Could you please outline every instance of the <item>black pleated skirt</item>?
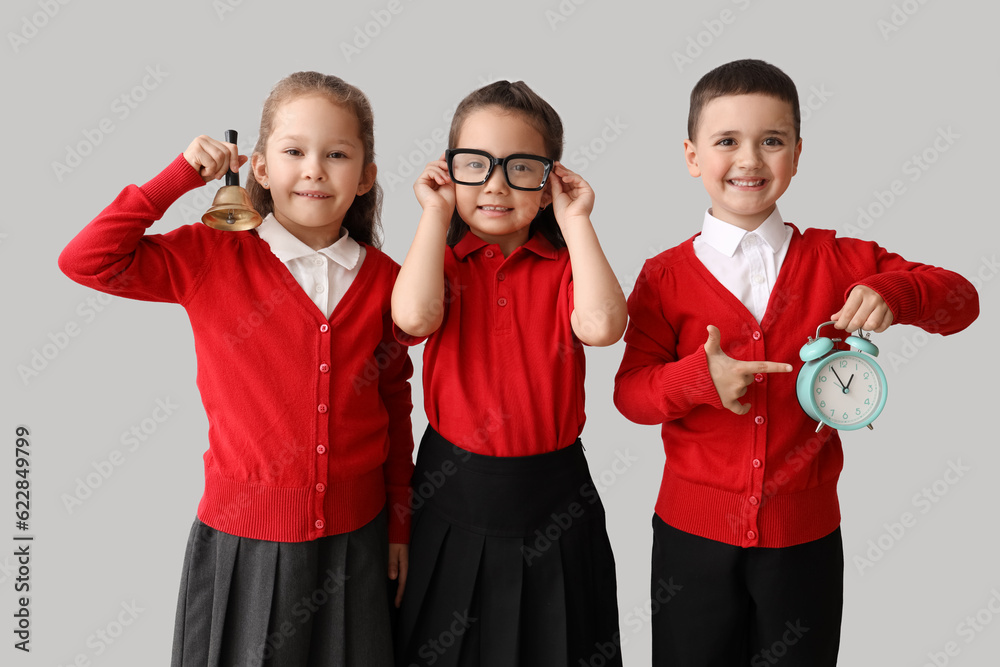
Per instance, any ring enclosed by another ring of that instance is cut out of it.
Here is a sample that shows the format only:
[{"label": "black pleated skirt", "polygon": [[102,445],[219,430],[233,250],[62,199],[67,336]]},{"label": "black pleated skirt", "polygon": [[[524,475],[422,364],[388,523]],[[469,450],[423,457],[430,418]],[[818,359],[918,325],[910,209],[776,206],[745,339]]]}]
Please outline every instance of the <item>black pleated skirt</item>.
[{"label": "black pleated skirt", "polygon": [[172,667],[303,667],[392,667],[393,651],[387,572],[387,517],[385,509],[374,520],[352,532],[299,543],[276,542],[237,537],[212,528],[196,519],[191,530],[183,567],[174,633]]},{"label": "black pleated skirt", "polygon": [[494,457],[477,455],[454,446],[429,427],[420,444],[414,478],[413,515],[409,573],[399,620],[398,666],[563,667],[585,665],[621,666],[615,562],[606,530],[604,508],[592,481],[580,441],[556,452],[524,457]]}]

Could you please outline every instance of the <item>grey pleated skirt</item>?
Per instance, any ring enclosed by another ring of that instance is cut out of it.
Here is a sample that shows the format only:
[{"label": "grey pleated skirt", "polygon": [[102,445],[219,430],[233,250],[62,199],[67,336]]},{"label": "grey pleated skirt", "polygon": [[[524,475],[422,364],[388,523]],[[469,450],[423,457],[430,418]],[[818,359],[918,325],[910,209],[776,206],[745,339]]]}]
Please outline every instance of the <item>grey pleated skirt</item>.
[{"label": "grey pleated skirt", "polygon": [[387,570],[387,515],[384,509],[377,518],[355,531],[307,542],[289,543],[240,538],[214,529],[196,519],[190,533],[183,566],[173,641],[172,667],[392,667],[393,653]]}]

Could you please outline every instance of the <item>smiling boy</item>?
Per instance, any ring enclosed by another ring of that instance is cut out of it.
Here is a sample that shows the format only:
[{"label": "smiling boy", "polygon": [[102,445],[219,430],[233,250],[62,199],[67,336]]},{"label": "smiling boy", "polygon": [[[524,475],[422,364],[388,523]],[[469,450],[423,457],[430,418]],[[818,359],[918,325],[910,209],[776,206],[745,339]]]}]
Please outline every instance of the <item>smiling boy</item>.
[{"label": "smiling boy", "polygon": [[615,382],[615,405],[630,421],[660,425],[666,460],[653,520],[652,596],[667,583],[679,590],[653,617],[653,665],[767,665],[780,656],[782,667],[836,665],[843,603],[843,554],[837,486],[844,455],[837,431],[812,421],[797,404],[793,371],[799,364],[798,351],[819,324],[834,319],[836,329],[882,331],[895,322],[946,335],[965,329],[978,315],[978,298],[948,302],[949,293],[976,294],[971,285],[959,275],[937,267],[907,261],[871,242],[836,237],[833,231],[798,228],[783,221],[776,204],[796,173],[802,147],[798,98],[793,81],[779,69],[762,61],[741,59],[705,74],[692,91],[685,156],[690,175],[700,178],[711,200],[700,234],[646,261],[629,301],[625,354]]}]

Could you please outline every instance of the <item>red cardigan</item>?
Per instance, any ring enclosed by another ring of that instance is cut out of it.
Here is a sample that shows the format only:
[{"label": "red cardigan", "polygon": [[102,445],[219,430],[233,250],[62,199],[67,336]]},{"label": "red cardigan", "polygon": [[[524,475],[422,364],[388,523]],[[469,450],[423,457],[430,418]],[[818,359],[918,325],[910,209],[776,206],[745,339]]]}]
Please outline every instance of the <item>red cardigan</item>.
[{"label": "red cardigan", "polygon": [[410,482],[413,449],[409,379],[413,372],[407,349],[392,338],[390,295],[399,266],[386,255],[370,246],[356,278],[328,321],[256,233],[219,231],[200,224],[183,226],[163,235],[144,235],[145,230],[182,194],[205,183],[180,155],[167,169],[142,187],[130,185],[69,244],[59,258],[60,268],[74,281],[110,294],[143,300],[179,303],[187,310],[193,330],[198,363],[197,381],[209,422],[208,449],[204,455],[205,489],[197,515],[207,525],[237,536],[276,541],[299,542],[355,530],[370,521],[388,504],[390,542],[408,543]]},{"label": "red cardigan", "polygon": [[[827,427],[820,431],[797,403],[794,380],[801,363],[797,353],[818,326],[839,310],[854,285],[865,284],[880,294],[893,312],[894,323],[915,325],[927,331],[948,335],[964,329],[979,315],[978,296],[970,283],[959,275],[941,268],[909,262],[871,242],[836,237],[833,231],[807,229],[804,234],[793,226],[793,237],[761,323],[696,259],[691,239],[646,261],[628,302],[630,320],[624,357],[615,382],[615,404],[625,417],[640,424],[659,424],[667,458],[655,511],[666,523],[683,531],[736,546],[785,547],[817,539],[835,530],[841,521],[836,486],[844,461],[838,432]],[[741,400],[751,404],[750,414],[739,416],[723,408],[708,370],[704,347],[709,323],[719,327],[724,352],[735,359],[788,362],[796,368],[792,373],[759,375]]]}]

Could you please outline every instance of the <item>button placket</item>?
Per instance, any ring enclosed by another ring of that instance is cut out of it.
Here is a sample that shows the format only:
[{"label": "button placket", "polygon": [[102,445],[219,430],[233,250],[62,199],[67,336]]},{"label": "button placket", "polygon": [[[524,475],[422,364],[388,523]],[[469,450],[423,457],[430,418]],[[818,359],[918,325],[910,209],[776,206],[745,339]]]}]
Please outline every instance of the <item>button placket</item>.
[{"label": "button placket", "polygon": [[329,403],[331,395],[330,387],[332,382],[331,353],[332,348],[331,329],[328,323],[321,323],[320,328],[317,371],[317,393],[315,399],[317,421],[315,454],[314,481],[312,496],[312,531],[322,531],[326,524],[324,520],[324,503],[328,480],[330,460],[328,454],[330,425],[329,421],[331,412]]}]

